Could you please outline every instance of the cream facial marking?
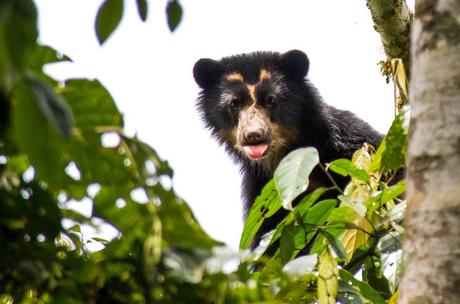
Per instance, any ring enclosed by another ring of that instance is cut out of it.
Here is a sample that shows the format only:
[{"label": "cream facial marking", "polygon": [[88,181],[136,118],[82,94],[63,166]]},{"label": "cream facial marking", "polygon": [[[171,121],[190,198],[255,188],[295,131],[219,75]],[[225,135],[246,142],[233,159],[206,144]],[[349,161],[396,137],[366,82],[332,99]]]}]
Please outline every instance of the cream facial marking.
[{"label": "cream facial marking", "polygon": [[[265,69],[261,69],[259,73],[258,81],[254,84],[249,84],[245,83],[244,78],[241,74],[237,72],[233,72],[227,75],[226,74],[225,80],[231,82],[235,81],[240,82],[242,82],[246,87],[248,91],[251,101],[251,105],[255,104],[257,99],[256,96],[255,91],[257,86],[263,81],[272,78],[272,76],[270,72],[269,72]],[[223,99],[227,101],[231,99],[231,95],[229,94],[224,94],[222,95]]]},{"label": "cream facial marking", "polygon": [[271,73],[265,70],[266,69],[261,69],[259,76],[259,82],[263,81],[264,80],[270,79],[271,77]]},{"label": "cream facial marking", "polygon": [[254,85],[246,84],[249,94],[251,98],[252,104],[255,104],[256,102],[256,96],[255,92],[256,86],[257,86],[263,81],[271,78],[271,74],[266,70],[265,69],[261,69],[259,74],[259,78],[257,82]]},{"label": "cream facial marking", "polygon": [[246,86],[250,96],[251,100],[251,105],[252,105],[256,103],[255,86],[257,85],[251,85],[247,84]]},{"label": "cream facial marking", "polygon": [[244,80],[243,76],[239,73],[232,73],[228,75],[224,78],[228,81],[237,81],[244,82]]}]

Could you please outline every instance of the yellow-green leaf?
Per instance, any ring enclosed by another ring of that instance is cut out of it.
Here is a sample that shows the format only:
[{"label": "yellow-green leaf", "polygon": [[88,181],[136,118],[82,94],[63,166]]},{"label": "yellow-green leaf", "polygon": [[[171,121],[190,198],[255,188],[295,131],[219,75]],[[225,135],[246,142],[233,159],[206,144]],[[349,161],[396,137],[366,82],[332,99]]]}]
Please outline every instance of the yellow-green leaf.
[{"label": "yellow-green leaf", "polygon": [[318,280],[318,304],[336,304],[336,297],[338,289],[338,273],[337,264],[335,260],[331,256],[327,250],[320,258],[318,270],[319,271]]},{"label": "yellow-green leaf", "polygon": [[364,231],[356,229],[348,229],[344,236],[342,238],[342,243],[346,251],[347,261],[350,261],[351,258],[356,249],[367,242],[369,235],[363,231],[370,232],[372,228],[368,220],[364,217],[360,217],[353,222],[353,223],[358,227],[364,230]]}]

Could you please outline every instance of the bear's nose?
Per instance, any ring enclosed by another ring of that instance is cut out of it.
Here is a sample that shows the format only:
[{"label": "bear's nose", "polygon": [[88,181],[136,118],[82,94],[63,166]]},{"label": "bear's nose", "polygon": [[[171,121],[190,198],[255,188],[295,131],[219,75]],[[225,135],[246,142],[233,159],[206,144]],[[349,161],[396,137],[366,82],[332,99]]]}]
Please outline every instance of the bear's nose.
[{"label": "bear's nose", "polygon": [[264,130],[261,128],[255,128],[253,129],[247,130],[247,132],[245,132],[245,140],[246,144],[250,145],[253,144],[257,144],[262,142],[264,138]]}]

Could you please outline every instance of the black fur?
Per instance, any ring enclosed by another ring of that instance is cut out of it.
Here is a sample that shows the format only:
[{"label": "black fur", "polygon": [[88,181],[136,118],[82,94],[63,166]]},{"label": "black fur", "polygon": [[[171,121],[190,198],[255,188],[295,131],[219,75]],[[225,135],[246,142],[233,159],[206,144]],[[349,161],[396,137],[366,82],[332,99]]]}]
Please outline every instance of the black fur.
[{"label": "black fur", "polygon": [[[281,158],[270,155],[266,158],[273,158],[274,166],[262,165],[265,160],[257,161],[251,160],[226,137],[222,133],[227,134],[238,125],[239,111],[250,106],[248,94],[244,92],[245,88],[241,83],[228,81],[225,77],[233,73],[239,73],[244,79],[244,84],[256,85],[257,106],[269,116],[270,123],[288,131],[291,136],[278,150],[280,157],[299,147],[313,146],[319,151],[321,163],[327,163],[339,158],[351,158],[352,154],[366,142],[377,148],[382,139],[381,135],[368,124],[350,112],[337,109],[324,103],[316,88],[305,78],[309,68],[309,60],[303,52],[294,50],[283,54],[272,52],[259,52],[226,57],[218,61],[207,59],[201,59],[195,64],[194,71],[195,80],[202,89],[199,96],[197,106],[206,125],[218,141],[225,146],[228,152],[241,167],[242,177],[242,196],[246,215],[264,185],[272,178],[273,171]],[[309,190],[324,185],[329,186],[329,180],[317,169],[312,173]],[[273,229],[284,215],[279,214],[265,222],[257,236],[255,244],[259,241],[261,235]],[[224,91],[240,97],[237,110],[227,105],[224,100]],[[258,82],[261,69],[268,71],[271,77],[269,81]],[[269,94],[276,94],[276,105],[269,105],[264,102]],[[346,183],[346,179],[338,178],[338,182],[342,187]]]}]

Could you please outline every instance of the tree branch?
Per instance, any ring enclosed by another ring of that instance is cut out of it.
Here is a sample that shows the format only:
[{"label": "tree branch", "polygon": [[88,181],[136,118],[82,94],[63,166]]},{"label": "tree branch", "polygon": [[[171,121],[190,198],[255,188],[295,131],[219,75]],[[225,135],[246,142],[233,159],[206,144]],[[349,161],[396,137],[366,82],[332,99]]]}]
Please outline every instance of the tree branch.
[{"label": "tree branch", "polygon": [[403,62],[407,76],[409,77],[410,65],[410,31],[413,18],[413,14],[408,7],[405,0],[367,0],[367,6],[370,10],[374,24],[374,29],[380,34],[383,46],[388,59],[401,58]]}]

